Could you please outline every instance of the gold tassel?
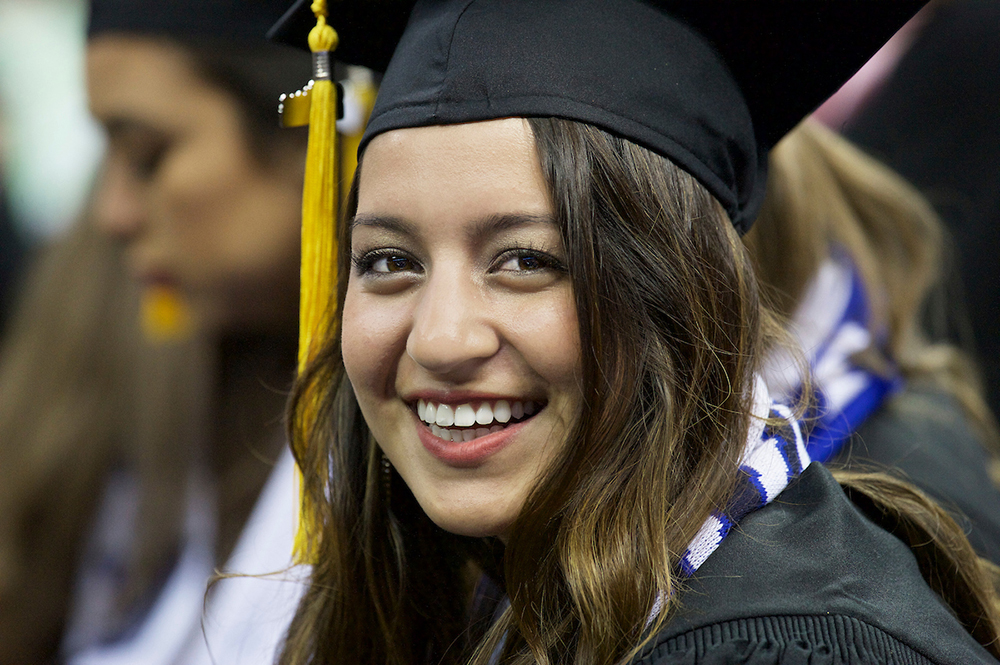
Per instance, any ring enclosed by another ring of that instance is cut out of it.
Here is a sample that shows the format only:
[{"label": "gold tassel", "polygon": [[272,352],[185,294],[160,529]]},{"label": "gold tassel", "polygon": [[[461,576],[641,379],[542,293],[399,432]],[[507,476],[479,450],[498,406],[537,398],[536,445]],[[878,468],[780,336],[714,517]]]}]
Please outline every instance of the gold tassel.
[{"label": "gold tassel", "polygon": [[[333,314],[337,250],[335,217],[338,213],[336,146],[337,90],[333,81],[330,54],[337,46],[338,38],[333,28],[326,23],[327,0],[315,0],[310,6],[318,21],[309,34],[309,46],[313,54],[314,82],[309,93],[309,133],[302,208],[300,319],[298,369],[301,374],[322,346]],[[318,533],[314,532],[318,522],[316,507],[301,490],[302,476],[299,468],[300,512],[292,555],[297,563],[313,563],[316,559]],[[312,432],[319,405],[314,395],[309,395],[301,415],[305,420],[298,429],[302,432]],[[303,451],[297,451],[299,459],[304,459]]]}]

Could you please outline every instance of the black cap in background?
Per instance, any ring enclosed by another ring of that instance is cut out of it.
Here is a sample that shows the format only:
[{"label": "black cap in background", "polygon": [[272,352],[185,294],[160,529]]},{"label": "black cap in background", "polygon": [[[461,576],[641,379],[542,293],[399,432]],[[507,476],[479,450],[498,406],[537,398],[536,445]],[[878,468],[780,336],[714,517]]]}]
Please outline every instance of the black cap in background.
[{"label": "black cap in background", "polygon": [[91,0],[88,36],[106,32],[134,33],[180,37],[212,38],[221,40],[254,42],[263,41],[268,30],[282,15],[288,7],[288,0]]}]

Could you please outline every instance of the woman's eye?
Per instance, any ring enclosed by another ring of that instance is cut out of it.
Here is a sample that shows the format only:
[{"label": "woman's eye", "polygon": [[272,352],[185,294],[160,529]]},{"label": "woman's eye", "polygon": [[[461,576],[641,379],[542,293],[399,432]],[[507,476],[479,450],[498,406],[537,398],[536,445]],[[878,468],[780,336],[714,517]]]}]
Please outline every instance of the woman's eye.
[{"label": "woman's eye", "polygon": [[167,151],[167,146],[161,144],[154,146],[149,146],[133,155],[132,160],[133,167],[139,176],[146,179],[152,178],[159,168],[163,161]]},{"label": "woman's eye", "polygon": [[532,256],[519,256],[507,259],[500,267],[500,270],[519,271],[529,271],[538,269],[544,267],[538,257]]},{"label": "woman's eye", "polygon": [[145,132],[133,132],[129,131],[113,137],[111,144],[111,149],[119,153],[135,177],[141,180],[151,180],[159,169],[171,147],[171,141],[157,133]]},{"label": "woman's eye", "polygon": [[372,263],[372,272],[388,273],[412,270],[414,267],[413,263],[408,257],[393,255],[379,257]]},{"label": "woman's eye", "polygon": [[384,251],[374,251],[355,257],[353,261],[356,271],[360,274],[388,275],[393,273],[420,272],[420,265],[413,259],[400,251],[386,250]]},{"label": "woman's eye", "polygon": [[554,258],[540,252],[524,250],[512,250],[499,258],[496,272],[532,272],[547,269],[562,270],[561,264]]}]

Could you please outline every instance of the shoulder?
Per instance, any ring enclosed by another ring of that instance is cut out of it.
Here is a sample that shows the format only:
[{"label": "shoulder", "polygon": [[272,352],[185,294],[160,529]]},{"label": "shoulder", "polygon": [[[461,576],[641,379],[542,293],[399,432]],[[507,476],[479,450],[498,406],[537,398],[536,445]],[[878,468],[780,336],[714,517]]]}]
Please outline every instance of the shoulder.
[{"label": "shoulder", "polygon": [[678,609],[667,625],[635,661],[637,665],[676,663],[715,665],[726,663],[858,663],[881,662],[953,664],[997,663],[963,628],[924,582],[907,545],[871,522],[856,509],[824,467],[814,463],[770,505],[745,518],[691,579]]},{"label": "shoulder", "polygon": [[967,417],[953,398],[939,391],[910,388],[890,400],[860,427],[848,446],[829,465],[853,468],[870,468],[873,464],[901,469],[908,479],[953,512],[969,533],[970,540],[979,553],[1000,564],[1000,489],[993,482],[988,471],[992,461],[973,430]]}]

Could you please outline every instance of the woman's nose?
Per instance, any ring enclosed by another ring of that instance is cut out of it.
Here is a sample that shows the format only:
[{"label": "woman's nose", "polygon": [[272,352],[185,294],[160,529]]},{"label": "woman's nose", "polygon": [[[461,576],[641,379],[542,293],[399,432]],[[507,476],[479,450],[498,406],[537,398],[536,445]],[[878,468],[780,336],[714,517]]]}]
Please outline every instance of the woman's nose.
[{"label": "woman's nose", "polygon": [[126,239],[137,233],[143,221],[144,209],[139,184],[126,166],[112,156],[106,162],[100,176],[94,197],[93,212],[93,222],[100,231],[110,235]]},{"label": "woman's nose", "polygon": [[490,306],[480,288],[469,279],[439,273],[430,277],[423,287],[413,315],[412,325],[407,341],[407,354],[419,365],[435,375],[448,375],[451,380],[462,380],[460,374],[473,372],[480,363],[496,354],[500,347],[500,340],[493,317],[495,313]]}]

